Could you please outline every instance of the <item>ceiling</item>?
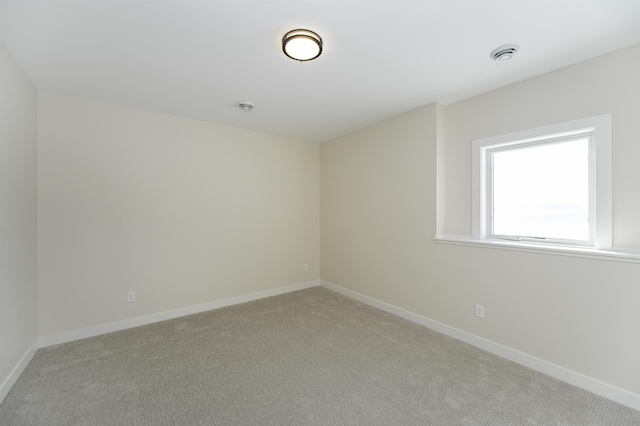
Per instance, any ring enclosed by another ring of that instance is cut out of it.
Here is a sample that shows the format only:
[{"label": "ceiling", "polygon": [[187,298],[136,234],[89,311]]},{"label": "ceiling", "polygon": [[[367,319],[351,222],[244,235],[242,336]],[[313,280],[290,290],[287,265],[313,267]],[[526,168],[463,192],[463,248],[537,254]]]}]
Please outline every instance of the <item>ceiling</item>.
[{"label": "ceiling", "polygon": [[[431,102],[451,103],[640,42],[640,0],[241,0],[0,0],[0,36],[37,88],[316,142],[328,140]],[[288,58],[280,51],[282,35],[295,28],[307,28],[320,34],[324,42],[324,53],[315,61],[299,63]],[[516,59],[504,64],[495,64],[488,55],[496,46],[516,42],[522,47]],[[241,101],[252,101],[256,108],[248,113],[236,106]]]}]

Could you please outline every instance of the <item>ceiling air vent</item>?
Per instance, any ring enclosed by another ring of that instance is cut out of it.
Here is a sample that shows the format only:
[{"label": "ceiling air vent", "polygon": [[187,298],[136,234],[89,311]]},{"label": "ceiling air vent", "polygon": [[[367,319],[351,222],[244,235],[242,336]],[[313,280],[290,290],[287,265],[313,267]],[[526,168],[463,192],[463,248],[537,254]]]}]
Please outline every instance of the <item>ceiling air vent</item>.
[{"label": "ceiling air vent", "polygon": [[494,61],[498,63],[504,63],[512,59],[516,55],[518,51],[520,46],[516,44],[507,44],[494,49],[490,54],[490,58]]}]

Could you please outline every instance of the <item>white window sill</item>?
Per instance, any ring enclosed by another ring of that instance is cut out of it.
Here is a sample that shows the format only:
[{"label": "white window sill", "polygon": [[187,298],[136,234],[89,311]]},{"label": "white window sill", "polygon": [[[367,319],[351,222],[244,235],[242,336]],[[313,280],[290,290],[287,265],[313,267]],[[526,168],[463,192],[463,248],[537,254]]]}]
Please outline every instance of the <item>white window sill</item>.
[{"label": "white window sill", "polygon": [[610,248],[612,249],[598,249],[573,246],[564,246],[526,242],[501,240],[491,240],[479,239],[468,236],[448,235],[437,235],[432,239],[437,243],[482,247],[488,248],[528,252],[545,254],[597,259],[601,260],[625,262],[636,263],[640,263],[640,250],[634,249]]}]

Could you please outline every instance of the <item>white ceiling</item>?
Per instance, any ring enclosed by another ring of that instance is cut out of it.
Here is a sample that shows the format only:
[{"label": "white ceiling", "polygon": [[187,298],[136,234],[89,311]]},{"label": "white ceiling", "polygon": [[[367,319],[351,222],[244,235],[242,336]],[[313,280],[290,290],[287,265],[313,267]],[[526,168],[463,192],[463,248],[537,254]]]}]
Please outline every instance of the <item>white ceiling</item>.
[{"label": "white ceiling", "polygon": [[[38,88],[312,141],[324,141],[434,101],[447,104],[640,42],[640,0],[208,0],[0,0],[0,37]],[[323,56],[312,62],[298,63],[283,55],[280,44],[283,33],[296,28],[309,28],[324,37]],[[495,64],[487,57],[494,48],[507,43],[521,44],[520,54],[508,64]],[[246,113],[236,106],[239,101],[253,101],[255,110]]]}]

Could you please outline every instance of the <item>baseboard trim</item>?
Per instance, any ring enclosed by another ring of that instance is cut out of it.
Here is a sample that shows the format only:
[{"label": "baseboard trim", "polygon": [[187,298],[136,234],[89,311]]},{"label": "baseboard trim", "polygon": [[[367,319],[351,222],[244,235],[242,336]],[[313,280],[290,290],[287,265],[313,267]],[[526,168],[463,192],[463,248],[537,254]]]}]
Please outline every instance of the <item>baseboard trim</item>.
[{"label": "baseboard trim", "polygon": [[181,308],[109,323],[101,325],[74,330],[66,332],[43,336],[39,336],[39,347],[41,348],[82,339],[131,328],[212,310],[248,302],[313,287],[320,285],[318,280],[314,280],[306,282],[277,288],[248,294]]},{"label": "baseboard trim", "polygon": [[486,339],[395,306],[325,281],[320,280],[321,286],[366,304],[377,308],[426,327],[504,358],[595,394],[636,410],[640,411],[640,395],[625,390],[579,373]]},{"label": "baseboard trim", "polygon": [[37,339],[27,350],[17,364],[13,369],[8,376],[0,386],[0,404],[4,400],[7,395],[35,354],[39,348]]}]

